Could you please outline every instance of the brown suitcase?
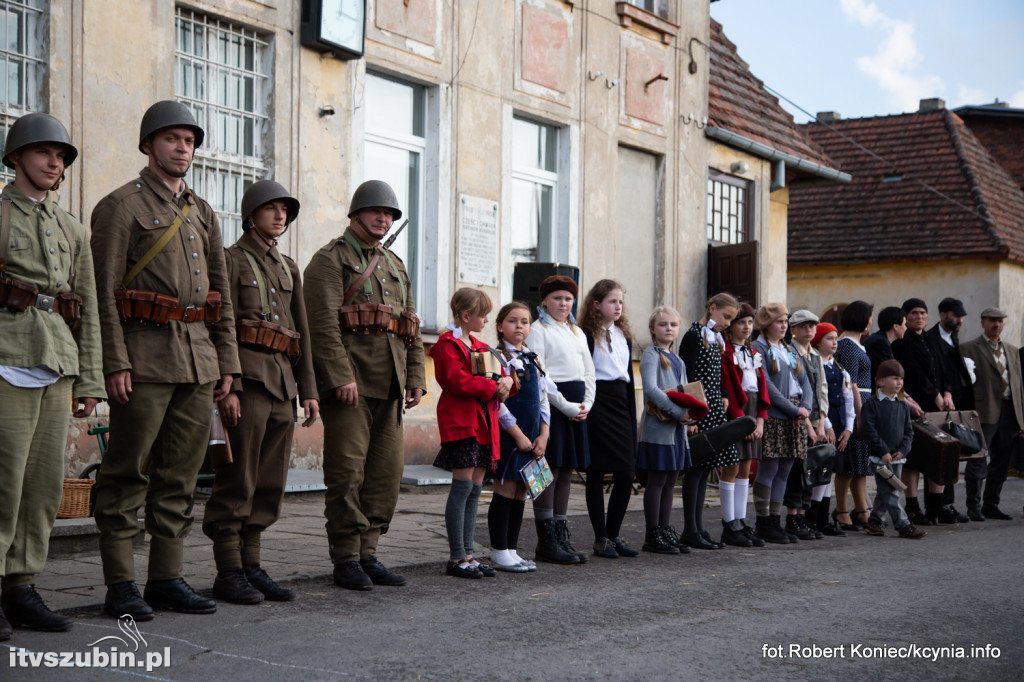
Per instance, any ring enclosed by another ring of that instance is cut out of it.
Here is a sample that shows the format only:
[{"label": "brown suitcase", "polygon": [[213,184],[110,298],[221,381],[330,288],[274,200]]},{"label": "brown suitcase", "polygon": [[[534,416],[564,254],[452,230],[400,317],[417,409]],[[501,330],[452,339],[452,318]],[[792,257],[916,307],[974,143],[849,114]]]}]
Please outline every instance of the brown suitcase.
[{"label": "brown suitcase", "polygon": [[[922,418],[926,423],[933,424],[941,429],[946,422],[952,421],[977,431],[983,434],[982,426],[977,411],[971,410],[962,410],[958,411],[930,412],[924,414]],[[985,458],[989,454],[986,446],[980,451],[972,455],[961,454],[959,459],[964,460]]]},{"label": "brown suitcase", "polygon": [[959,441],[937,426],[927,422],[913,421],[914,436],[910,453],[908,453],[906,467],[920,471],[931,481],[941,485],[952,485],[958,481],[959,469]]}]

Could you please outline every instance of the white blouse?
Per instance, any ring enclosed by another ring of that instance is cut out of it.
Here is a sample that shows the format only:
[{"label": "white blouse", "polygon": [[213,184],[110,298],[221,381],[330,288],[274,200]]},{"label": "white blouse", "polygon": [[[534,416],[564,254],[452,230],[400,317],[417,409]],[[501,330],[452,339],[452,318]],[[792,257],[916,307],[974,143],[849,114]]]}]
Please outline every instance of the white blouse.
[{"label": "white blouse", "polygon": [[[583,381],[585,385],[583,405],[589,411],[593,405],[596,392],[595,373],[594,365],[584,333],[575,325],[570,326],[569,322],[559,323],[542,311],[540,320],[532,326],[526,345],[537,354],[541,365],[552,382]],[[564,398],[560,392],[548,392],[550,405],[571,419],[579,414],[579,405]]]},{"label": "white blouse", "polygon": [[761,357],[759,353],[755,358],[752,350],[744,344],[733,344],[735,363],[742,369],[742,376],[741,387],[744,392],[758,393],[758,381],[756,369],[761,367]]},{"label": "white blouse", "polygon": [[[631,359],[626,338],[622,331],[616,324],[612,323],[610,327],[602,329],[594,340],[595,348],[592,359],[595,369],[595,379],[603,381],[628,381],[631,368]],[[611,346],[610,350],[607,338],[608,333],[611,337]]]}]

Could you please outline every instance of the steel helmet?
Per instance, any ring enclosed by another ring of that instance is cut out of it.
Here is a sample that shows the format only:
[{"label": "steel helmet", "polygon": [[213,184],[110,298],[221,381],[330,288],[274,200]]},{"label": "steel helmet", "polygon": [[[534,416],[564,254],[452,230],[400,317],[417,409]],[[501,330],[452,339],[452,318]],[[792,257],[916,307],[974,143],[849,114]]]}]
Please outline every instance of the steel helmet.
[{"label": "steel helmet", "polygon": [[154,133],[164,128],[175,127],[184,127],[192,129],[195,135],[195,148],[199,148],[203,143],[205,134],[190,110],[182,103],[171,100],[164,100],[156,103],[149,107],[143,117],[140,128],[139,147],[140,152],[145,153],[142,146],[144,141]]},{"label": "steel helmet", "polygon": [[282,185],[272,180],[262,180],[255,183],[245,191],[241,201],[241,213],[243,230],[249,230],[249,218],[258,208],[272,201],[283,201],[287,207],[287,218],[286,225],[292,223],[296,218],[299,212],[300,204]]},{"label": "steel helmet", "polygon": [[65,167],[70,166],[78,156],[78,150],[71,142],[67,131],[61,122],[52,116],[42,113],[30,113],[19,118],[12,124],[7,134],[2,161],[7,168],[15,169],[14,165],[10,158],[12,153],[32,144],[43,143],[52,143],[63,144],[67,149],[64,159]]},{"label": "steel helmet", "polygon": [[350,203],[348,216],[351,217],[360,210],[367,208],[378,207],[389,208],[393,210],[393,219],[397,221],[403,216],[396,194],[390,185],[383,181],[377,180],[370,180],[363,183],[355,190]]}]

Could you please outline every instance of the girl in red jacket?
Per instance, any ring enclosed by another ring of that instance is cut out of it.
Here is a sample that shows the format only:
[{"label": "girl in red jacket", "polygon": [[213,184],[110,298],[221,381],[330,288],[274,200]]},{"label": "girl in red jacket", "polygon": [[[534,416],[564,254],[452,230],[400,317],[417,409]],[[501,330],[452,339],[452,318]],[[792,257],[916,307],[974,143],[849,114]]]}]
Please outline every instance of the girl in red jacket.
[{"label": "girl in red jacket", "polygon": [[760,354],[751,346],[750,337],[756,312],[753,307],[744,302],[740,304],[739,312],[724,333],[726,343],[722,358],[722,394],[728,401],[727,416],[730,420],[747,415],[756,418],[756,430],[736,444],[740,457],[739,465],[723,467],[719,469],[723,524],[722,543],[738,546],[764,546],[765,542],[754,534],[752,526],[746,522],[751,461],[760,459],[761,443],[764,422],[770,403]]},{"label": "girl in red jacket", "polygon": [[[494,577],[494,569],[473,559],[473,546],[479,497],[485,472],[498,458],[499,405],[512,392],[513,380],[506,375],[498,379],[472,375],[472,353],[488,347],[470,334],[484,330],[492,306],[489,297],[480,290],[464,288],[455,292],[450,304],[454,321],[429,352],[435,366],[435,376],[442,389],[437,408],[441,447],[433,466],[451,470],[453,477],[444,517],[451,551],[446,573],[451,576],[470,578]],[[518,428],[513,425],[509,431],[525,451],[532,446]]]}]

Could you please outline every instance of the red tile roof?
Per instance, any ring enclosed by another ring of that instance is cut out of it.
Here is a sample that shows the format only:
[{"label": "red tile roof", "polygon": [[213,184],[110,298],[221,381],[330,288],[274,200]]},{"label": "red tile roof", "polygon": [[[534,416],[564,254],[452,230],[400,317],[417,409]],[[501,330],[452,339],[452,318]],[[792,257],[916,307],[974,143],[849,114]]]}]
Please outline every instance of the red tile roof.
[{"label": "red tile roof", "polygon": [[765,90],[764,83],[750,72],[749,67],[739,56],[735,45],[722,33],[722,25],[712,19],[709,88],[708,125],[725,129],[788,154],[834,169],[836,164],[818,148],[795,123],[793,117],[780,106],[778,99]]},{"label": "red tile roof", "polygon": [[[791,265],[959,258],[1006,258],[1024,262],[1024,193],[955,114],[944,111],[834,121],[831,125],[835,132],[819,122],[803,125],[813,140],[853,178],[847,185],[791,186],[788,216],[788,260]],[[855,145],[850,138],[881,157],[882,161]]]},{"label": "red tile roof", "polygon": [[1024,130],[1024,110],[1018,109],[996,110],[996,114],[989,114],[984,107],[964,107],[953,112],[960,116],[975,135],[985,146],[989,152],[1011,175],[1020,187],[1024,188]]}]

